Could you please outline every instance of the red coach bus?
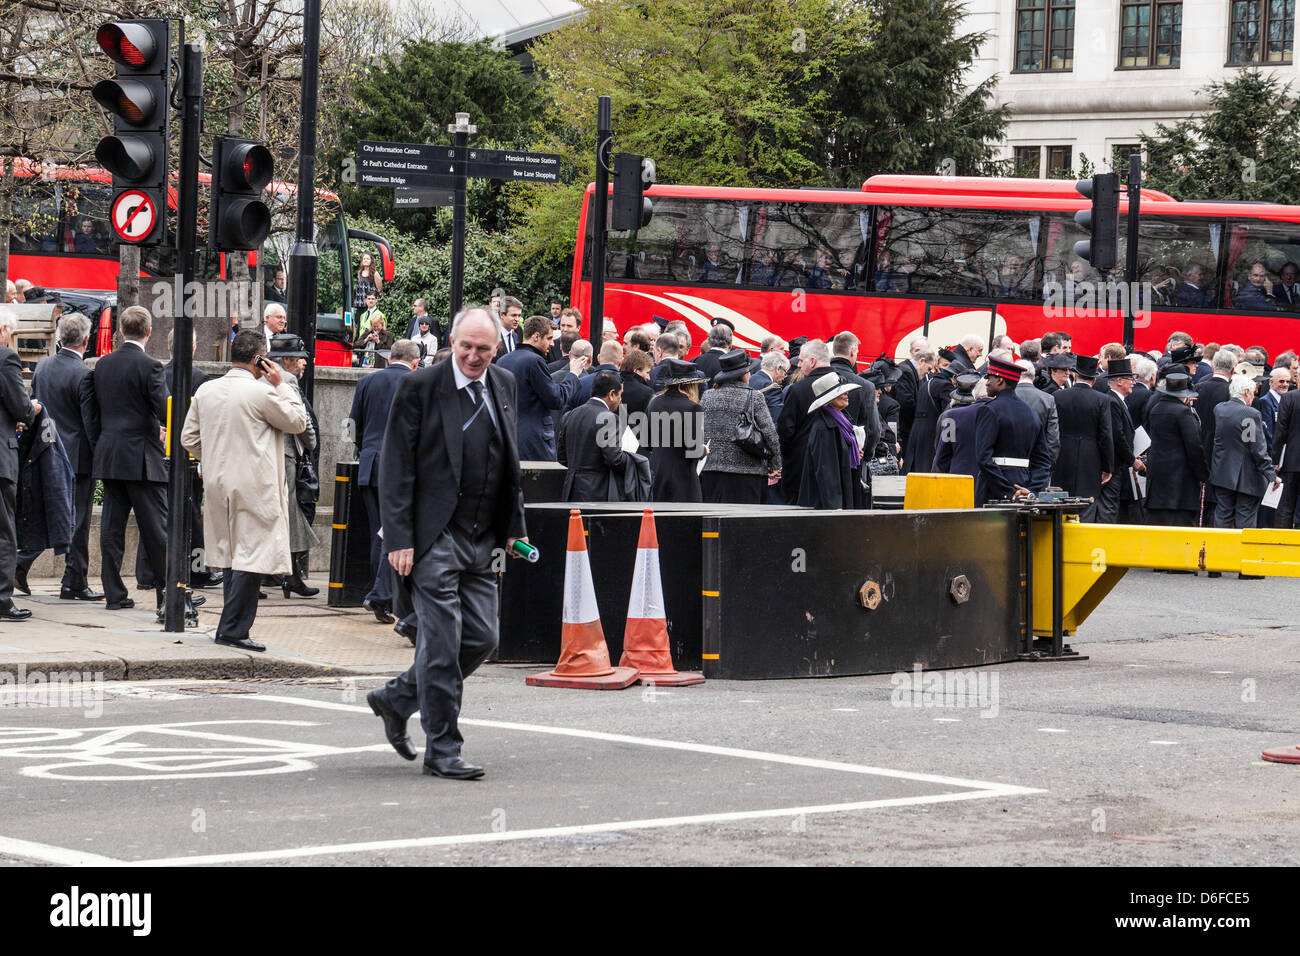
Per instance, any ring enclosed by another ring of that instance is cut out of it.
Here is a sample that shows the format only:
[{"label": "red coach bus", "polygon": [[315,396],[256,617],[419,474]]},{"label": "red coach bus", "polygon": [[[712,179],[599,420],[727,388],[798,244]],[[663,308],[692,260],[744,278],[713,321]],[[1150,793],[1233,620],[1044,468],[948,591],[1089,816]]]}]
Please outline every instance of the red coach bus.
[{"label": "red coach bus", "polygon": [[[41,167],[20,159],[14,166],[21,187],[16,191],[8,270],[9,279],[26,279],[46,289],[87,291],[116,290],[120,263],[108,216],[113,191],[111,173],[95,168]],[[382,236],[348,228],[336,195],[318,189],[318,200],[329,216],[318,228],[316,237],[319,259],[317,343],[316,365],[351,366],[353,279],[349,242],[352,238],[376,245],[387,282],[393,280],[395,265],[389,243]],[[175,250],[170,246],[141,246],[141,276],[149,279],[175,275]],[[264,245],[264,274],[268,282],[279,262],[287,262],[291,233],[274,233]],[[292,183],[270,182],[272,214],[292,213],[296,186]],[[92,338],[93,355],[109,349],[116,320],[107,309],[99,316],[90,317],[99,324]],[[206,254],[206,234],[200,237],[200,278],[224,277],[224,257]],[[177,203],[176,190],[169,188],[169,208],[174,215]],[[208,173],[200,173],[200,184],[205,187],[211,182]]]},{"label": "red coach bus", "polygon": [[[753,351],[767,334],[827,338],[846,329],[860,337],[863,362],[883,353],[902,358],[912,337],[926,334],[935,346],[955,344],[965,334],[1008,335],[1018,342],[1057,329],[1071,332],[1076,351],[1086,354],[1121,338],[1125,296],[1134,296],[1136,347],[1162,350],[1171,331],[1185,331],[1198,340],[1264,346],[1271,355],[1300,346],[1300,311],[1291,311],[1280,287],[1283,270],[1292,285],[1298,281],[1288,267],[1300,264],[1300,207],[1267,204],[1179,201],[1152,189],[1142,192],[1136,289],[1108,280],[1123,276],[1125,223],[1121,217],[1119,268],[1105,278],[1073,256],[1074,242],[1087,237],[1073,219],[1088,204],[1068,181],[887,175],[869,179],[860,190],[791,190],[659,185],[649,188],[655,216],[641,231],[608,233],[605,312],[621,329],[656,318],[684,319],[699,343],[714,316],[734,322],[736,344]],[[572,302],[587,315],[590,304],[590,264],[586,249],[589,185],[581,216],[572,282]]]}]

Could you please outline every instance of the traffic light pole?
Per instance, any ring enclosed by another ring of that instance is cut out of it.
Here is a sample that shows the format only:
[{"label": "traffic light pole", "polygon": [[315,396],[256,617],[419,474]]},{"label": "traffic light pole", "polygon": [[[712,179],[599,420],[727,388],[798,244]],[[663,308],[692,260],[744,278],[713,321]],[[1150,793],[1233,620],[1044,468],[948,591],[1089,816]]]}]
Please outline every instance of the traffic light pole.
[{"label": "traffic light pole", "polygon": [[593,348],[593,354],[599,351],[603,330],[604,310],[605,258],[606,231],[609,184],[609,166],[612,155],[612,110],[610,96],[600,96],[598,100],[597,148],[594,194],[588,215],[592,269],[591,290],[587,337]]},{"label": "traffic light pole", "polygon": [[177,245],[183,293],[174,310],[174,319],[170,416],[168,424],[170,447],[168,494],[168,533],[164,627],[167,632],[184,632],[190,556],[189,502],[190,488],[188,455],[180,444],[180,435],[188,410],[192,382],[193,316],[196,306],[190,294],[195,278],[195,241],[197,228],[200,140],[202,129],[203,79],[203,55],[198,44],[183,44],[182,49],[182,124],[178,188]]},{"label": "traffic light pole", "polygon": [[[314,203],[319,76],[320,0],[303,0],[303,45],[301,91],[301,111],[295,240],[289,255],[287,300],[289,328],[302,338],[308,358],[300,386],[305,399],[310,402],[314,397],[314,365],[317,317],[318,250],[315,242]],[[341,310],[347,311],[353,303],[341,303]]]},{"label": "traffic light pole", "polygon": [[466,218],[467,160],[469,134],[476,132],[476,126],[469,123],[469,113],[457,113],[455,122],[447,127],[448,131],[454,134],[454,150],[453,169],[454,185],[452,269],[450,289],[450,313],[448,331],[462,307],[463,297]]},{"label": "traffic light pole", "polygon": [[1137,274],[1141,169],[1141,154],[1136,152],[1129,156],[1129,170],[1127,188],[1128,209],[1127,214],[1127,233],[1125,279],[1127,287],[1126,306],[1123,333],[1123,344],[1127,352],[1133,352],[1135,345],[1135,300],[1138,296],[1137,289]]}]

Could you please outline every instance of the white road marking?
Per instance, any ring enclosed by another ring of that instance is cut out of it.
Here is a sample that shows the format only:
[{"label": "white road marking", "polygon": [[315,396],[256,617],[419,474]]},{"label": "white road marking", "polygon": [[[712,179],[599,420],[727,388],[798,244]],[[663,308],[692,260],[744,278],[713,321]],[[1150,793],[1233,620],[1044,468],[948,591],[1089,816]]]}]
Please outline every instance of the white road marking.
[{"label": "white road marking", "polygon": [[1232,671],[1220,670],[1210,671],[1209,674],[1224,675],[1229,675],[1233,673]]},{"label": "white road marking", "polygon": [[[758,751],[569,728],[501,721],[462,718],[459,722],[466,725],[582,738],[722,756],[727,756],[820,769],[872,775],[956,787],[1020,794],[1038,793],[1042,790],[975,780],[919,773]],[[371,714],[369,707],[297,698],[260,695],[243,699],[279,702],[299,706]]]},{"label": "white road marking", "polygon": [[1067,733],[1068,731],[1064,729],[1052,728],[1038,728],[1038,732],[1051,733]]},{"label": "white road marking", "polygon": [[853,707],[842,707],[840,708],[833,708],[834,711],[839,712],[858,712],[858,709]]},{"label": "white road marking", "polygon": [[961,718],[932,718],[936,722],[961,722]]},{"label": "white road marking", "polygon": [[0,836],[0,856],[9,856],[61,866],[118,866],[121,861],[100,855],[7,837]]},{"label": "white road marking", "polygon": [[1153,740],[1148,742],[1153,745],[1175,745],[1179,742],[1176,741],[1164,740]]},{"label": "white road marking", "polygon": [[224,863],[251,863],[266,860],[294,859],[352,853],[554,838],[570,836],[788,817],[812,814],[838,813],[881,808],[934,804],[1023,793],[1043,792],[1024,788],[1009,788],[1005,791],[982,790],[837,804],[740,811],[662,818],[657,818],[501,832],[493,832],[360,843],[300,847],[287,849],[187,857],[163,858],[129,862],[126,866],[161,866],[212,865]]}]

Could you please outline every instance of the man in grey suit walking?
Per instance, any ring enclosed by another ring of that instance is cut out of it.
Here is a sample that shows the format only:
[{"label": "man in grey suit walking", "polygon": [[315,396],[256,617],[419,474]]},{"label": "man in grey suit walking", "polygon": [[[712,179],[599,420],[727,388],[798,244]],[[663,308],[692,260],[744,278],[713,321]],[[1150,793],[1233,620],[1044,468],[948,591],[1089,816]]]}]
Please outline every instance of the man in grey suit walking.
[{"label": "man in grey suit walking", "polygon": [[[498,582],[492,566],[494,548],[503,547],[508,553],[516,539],[527,541],[516,431],[516,386],[513,374],[491,363],[500,342],[497,326],[485,307],[471,306],[457,316],[451,328],[452,359],[402,376],[393,400],[379,467],[381,515],[388,561],[397,575],[408,576],[418,620],[415,660],[409,670],[366,697],[373,712],[383,720],[387,739],[400,756],[413,761],[417,755],[405,730],[408,717],[418,710],[427,739],[424,770],[427,775],[474,780],[485,772],[461,758],[462,737],[457,726],[465,678],[487,659],[498,644]],[[422,475],[445,475],[449,480],[421,484]]]},{"label": "man in grey suit walking", "polygon": [[1214,408],[1214,441],[1209,480],[1214,487],[1216,501],[1215,528],[1254,528],[1261,500],[1270,487],[1280,486],[1267,446],[1260,413],[1251,406],[1255,390],[1254,380],[1244,376],[1236,376],[1228,384],[1229,399]]},{"label": "man in grey suit walking", "polygon": [[22,621],[31,617],[31,610],[16,608],[11,601],[17,560],[17,546],[15,520],[16,494],[19,460],[16,433],[18,425],[29,426],[42,409],[39,403],[28,398],[23,385],[21,364],[17,354],[11,347],[18,322],[11,310],[0,307],[0,621]]},{"label": "man in grey suit walking", "polygon": [[[62,600],[99,601],[105,596],[89,588],[87,577],[89,558],[88,549],[94,486],[92,474],[93,452],[82,415],[81,388],[90,371],[82,358],[88,343],[90,322],[77,312],[60,317],[57,328],[58,352],[40,360],[32,376],[32,394],[43,403],[57,430],[75,475],[73,536],[66,560],[60,594]],[[18,587],[27,593],[26,573],[41,552],[25,550],[19,557],[16,579]]]}]

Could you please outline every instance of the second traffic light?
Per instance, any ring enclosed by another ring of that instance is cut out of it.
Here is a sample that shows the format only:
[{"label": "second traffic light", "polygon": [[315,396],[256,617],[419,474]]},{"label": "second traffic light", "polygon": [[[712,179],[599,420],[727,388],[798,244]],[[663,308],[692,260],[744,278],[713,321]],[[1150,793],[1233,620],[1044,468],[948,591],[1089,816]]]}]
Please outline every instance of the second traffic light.
[{"label": "second traffic light", "polygon": [[1118,252],[1118,225],[1119,179],[1117,173],[1098,174],[1091,179],[1077,181],[1075,188],[1080,194],[1092,200],[1091,209],[1077,212],[1074,219],[1078,225],[1089,232],[1090,239],[1075,242],[1073,252],[1103,273],[1116,267]]},{"label": "second traffic light", "polygon": [[116,66],[114,79],[101,81],[92,88],[92,97],[114,116],[114,134],[101,139],[94,152],[99,163],[112,174],[115,195],[110,208],[114,228],[120,240],[140,244],[154,244],[164,240],[167,208],[170,36],[170,21],[160,19],[109,21],[98,28],[95,40]]},{"label": "second traffic light", "polygon": [[273,175],[273,160],[267,147],[261,142],[227,136],[219,136],[215,138],[212,167],[212,189],[209,213],[210,223],[210,245],[220,252],[257,250],[270,232],[271,220],[269,207],[259,198]]},{"label": "second traffic light", "polygon": [[618,154],[614,159],[613,201],[611,210],[610,227],[614,231],[637,230],[649,224],[653,214],[653,204],[643,193],[645,186],[655,182],[654,161],[635,154]]}]

